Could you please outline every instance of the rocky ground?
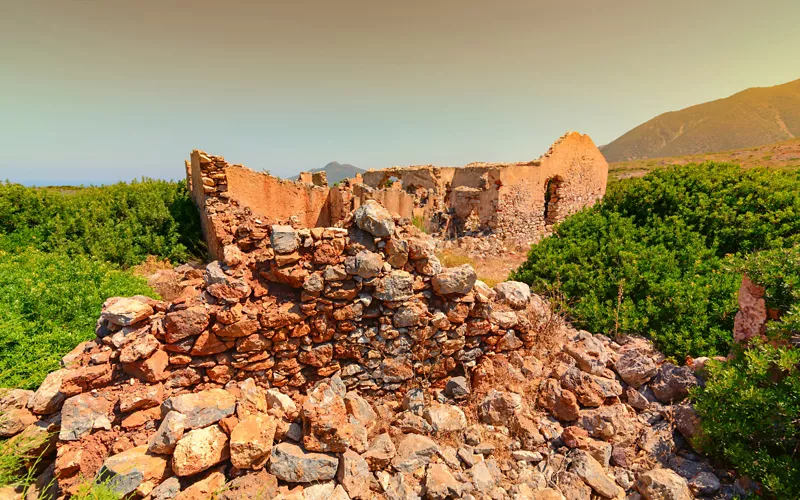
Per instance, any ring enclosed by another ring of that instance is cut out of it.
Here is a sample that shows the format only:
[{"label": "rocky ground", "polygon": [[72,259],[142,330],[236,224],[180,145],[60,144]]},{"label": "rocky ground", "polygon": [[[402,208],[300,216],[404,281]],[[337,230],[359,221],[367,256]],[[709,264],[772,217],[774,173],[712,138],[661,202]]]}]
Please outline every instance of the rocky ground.
[{"label": "rocky ground", "polygon": [[[56,460],[43,474],[39,484],[47,484],[50,478],[95,465],[97,477],[108,480],[118,492],[153,499],[261,498],[268,499],[446,499],[450,498],[535,499],[645,498],[649,499],[732,498],[735,489],[728,471],[717,469],[692,450],[689,440],[697,430],[697,421],[689,405],[682,402],[691,386],[701,382],[691,369],[665,363],[646,341],[630,338],[623,344],[563,325],[558,329],[568,339],[545,360],[522,351],[485,357],[468,376],[453,376],[434,388],[418,380],[405,390],[370,399],[347,389],[338,374],[320,381],[304,394],[288,395],[278,389],[265,387],[251,379],[166,397],[164,385],[133,382],[119,389],[116,402],[94,390],[69,398],[55,418],[44,418],[21,434],[57,429],[60,443]],[[66,387],[56,392],[50,379],[36,393],[14,390],[2,400],[3,410],[40,413],[56,406]],[[93,430],[92,440],[83,440],[79,449],[68,446],[72,439]],[[111,456],[102,458],[109,443]]]},{"label": "rocky ground", "polygon": [[[729,498],[745,485],[725,470],[713,466],[691,448],[699,423],[686,397],[690,388],[702,382],[703,359],[688,367],[671,365],[642,338],[611,339],[570,328],[522,283],[504,282],[488,288],[468,265],[444,269],[434,254],[434,243],[375,204],[365,204],[341,228],[296,229],[286,225],[267,226],[236,206],[218,206],[215,212],[226,224],[224,259],[201,268],[183,266],[174,270],[175,297],[165,302],[142,297],[108,299],[103,308],[95,340],[82,344],[63,359],[64,368],[49,375],[37,391],[11,390],[0,401],[0,435],[31,459],[29,466],[41,475],[25,498],[69,498],[87,481],[105,482],[120,495],[153,500],[258,499],[588,499],[597,498],[658,499]],[[0,498],[20,498],[23,493],[5,487]]]}]

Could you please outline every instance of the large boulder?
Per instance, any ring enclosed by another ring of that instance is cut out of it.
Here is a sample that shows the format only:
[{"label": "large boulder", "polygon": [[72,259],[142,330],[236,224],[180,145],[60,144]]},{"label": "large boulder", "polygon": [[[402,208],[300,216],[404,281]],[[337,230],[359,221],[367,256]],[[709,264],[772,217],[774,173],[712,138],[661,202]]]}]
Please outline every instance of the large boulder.
[{"label": "large boulder", "polygon": [[277,425],[277,421],[269,415],[253,414],[238,423],[231,433],[230,438],[230,451],[232,464],[239,469],[262,469],[269,458],[272,448]]},{"label": "large boulder", "polygon": [[635,485],[636,490],[642,495],[645,500],[690,500],[694,498],[690,491],[686,480],[670,469],[657,468],[639,475],[638,479]]},{"label": "large boulder", "polygon": [[62,420],[59,439],[63,441],[77,441],[95,429],[111,430],[115,400],[106,398],[105,395],[94,395],[89,392],[71,397],[64,403],[61,414]]},{"label": "large boulder", "polygon": [[507,305],[515,309],[524,309],[529,303],[531,296],[530,287],[525,283],[514,281],[506,281],[497,284],[494,288],[498,301]]},{"label": "large boulder", "polygon": [[275,253],[282,254],[289,254],[298,249],[300,240],[297,231],[290,226],[284,225],[271,225],[270,242]]},{"label": "large boulder", "polygon": [[617,485],[614,480],[607,475],[602,465],[591,456],[588,452],[581,450],[574,450],[572,456],[572,460],[571,471],[579,477],[599,495],[605,498],[614,499],[624,494],[624,490]]},{"label": "large boulder", "polygon": [[172,460],[172,469],[175,474],[182,477],[196,474],[226,460],[230,457],[229,438],[219,425],[212,426],[187,432],[176,445]]},{"label": "large boulder", "polygon": [[121,497],[131,494],[145,482],[149,482],[157,484],[164,480],[169,474],[168,457],[148,452],[147,446],[143,445],[125,451],[107,458],[97,476],[98,481],[107,483],[110,488]]},{"label": "large boulder", "polygon": [[234,414],[236,407],[236,397],[224,389],[211,389],[203,391],[170,397],[161,406],[162,414],[166,415],[169,411],[176,411],[186,416],[185,425],[187,429],[195,429],[205,427]]},{"label": "large boulder", "polygon": [[687,397],[690,389],[698,385],[699,381],[692,371],[688,366],[679,367],[671,363],[665,362],[661,366],[656,377],[649,386],[658,400],[663,403],[670,403],[682,400]]},{"label": "large boulder", "polygon": [[391,235],[394,231],[395,225],[391,214],[379,203],[373,200],[368,200],[356,210],[353,215],[356,225],[361,229],[371,234],[376,237],[382,238]]},{"label": "large boulder", "polygon": [[136,297],[131,298],[115,297],[107,300],[104,305],[101,315],[101,319],[118,326],[128,326],[139,322],[150,317],[154,312],[152,306]]},{"label": "large boulder", "polygon": [[334,454],[308,452],[299,446],[288,442],[283,442],[273,447],[270,460],[270,472],[279,479],[292,483],[306,483],[328,481],[334,478],[340,462]]},{"label": "large boulder", "polygon": [[435,291],[440,295],[459,294],[463,295],[469,293],[472,289],[478,276],[473,267],[468,264],[463,265],[445,269],[441,272],[433,277],[431,283]]}]

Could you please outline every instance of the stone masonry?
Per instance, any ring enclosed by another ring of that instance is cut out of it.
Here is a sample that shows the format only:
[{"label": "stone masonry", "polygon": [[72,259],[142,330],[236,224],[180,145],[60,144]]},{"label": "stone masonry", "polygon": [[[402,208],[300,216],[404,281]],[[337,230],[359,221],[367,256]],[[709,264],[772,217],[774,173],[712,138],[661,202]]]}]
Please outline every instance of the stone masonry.
[{"label": "stone masonry", "polygon": [[230,165],[223,158],[194,150],[187,165],[187,178],[200,213],[210,252],[213,257],[219,258],[222,245],[217,237],[219,230],[213,226],[209,206],[216,200],[236,202],[262,221],[270,223],[292,219],[295,225],[304,228],[333,226],[368,200],[377,200],[393,215],[417,220],[427,231],[448,238],[477,233],[488,234],[524,245],[536,240],[571,213],[593,204],[605,195],[608,166],[602,155],[588,136],[570,132],[557,140],[543,156],[534,161],[511,163],[474,163],[461,167],[413,166],[373,170],[329,188],[323,175],[302,173],[297,182],[282,180],[265,173],[254,172],[240,165]]}]

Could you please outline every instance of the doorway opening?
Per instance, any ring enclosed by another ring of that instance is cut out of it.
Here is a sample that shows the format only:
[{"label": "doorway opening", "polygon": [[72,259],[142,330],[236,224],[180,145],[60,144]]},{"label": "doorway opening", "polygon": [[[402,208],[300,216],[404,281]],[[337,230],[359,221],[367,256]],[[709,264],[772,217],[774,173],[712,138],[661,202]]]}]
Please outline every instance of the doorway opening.
[{"label": "doorway opening", "polygon": [[544,220],[546,226],[551,226],[560,221],[560,214],[561,189],[563,182],[561,178],[557,176],[547,180],[545,184],[544,203]]}]

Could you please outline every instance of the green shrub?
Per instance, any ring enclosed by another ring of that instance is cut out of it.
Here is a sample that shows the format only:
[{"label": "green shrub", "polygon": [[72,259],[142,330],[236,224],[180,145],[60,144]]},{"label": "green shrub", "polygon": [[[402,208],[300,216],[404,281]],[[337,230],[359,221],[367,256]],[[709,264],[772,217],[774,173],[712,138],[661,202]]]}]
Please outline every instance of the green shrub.
[{"label": "green shrub", "polygon": [[764,287],[765,291],[765,298],[767,306],[778,311],[782,314],[778,321],[770,321],[767,326],[768,337],[773,338],[787,340],[800,335],[800,245],[796,245],[790,248],[769,250],[755,253],[747,256],[740,268],[754,283]]},{"label": "green shrub", "polygon": [[657,170],[640,179],[633,179],[618,183],[600,204],[572,216],[556,227],[553,236],[532,247],[527,260],[511,277],[531,285],[537,292],[546,293],[558,282],[568,304],[566,311],[578,326],[601,334],[631,333],[649,336],[664,353],[680,361],[687,356],[709,356],[727,354],[732,340],[733,318],[737,309],[736,295],[741,277],[737,268],[737,259],[748,252],[766,248],[779,248],[800,242],[800,178],[798,174],[756,169],[746,170],[730,165],[706,163]]},{"label": "green shrub", "polygon": [[725,459],[741,474],[747,475],[763,484],[764,488],[778,499],[800,499],[800,375],[800,350],[759,345],[738,353],[733,360],[723,363],[709,362],[707,384],[693,393],[695,407],[701,419],[703,432],[697,443],[709,453]]},{"label": "green shrub", "polygon": [[59,368],[59,360],[79,343],[94,337],[94,329],[102,304],[108,297],[120,295],[154,294],[143,279],[117,269],[113,265],[78,255],[73,256],[42,252],[35,249],[18,249],[15,253],[0,251],[0,354],[0,387],[18,387],[35,389],[47,373]]},{"label": "green shrub", "polygon": [[181,263],[203,254],[203,248],[199,219],[184,182],[178,183],[145,179],[141,181],[100,187],[62,189],[58,188],[31,188],[9,183],[0,184],[0,235],[4,235],[2,249],[10,251],[31,246],[47,252],[58,252],[73,255],[87,255],[122,266],[130,266],[143,261],[149,254]]}]

